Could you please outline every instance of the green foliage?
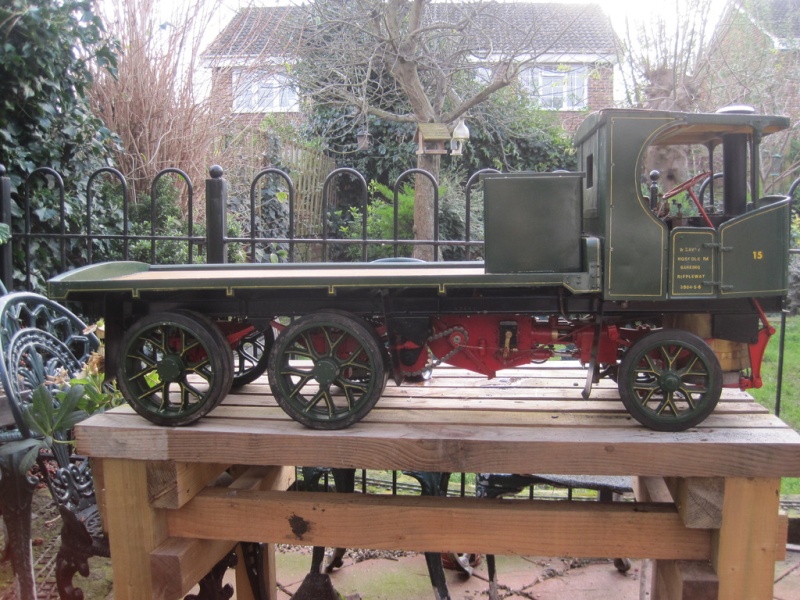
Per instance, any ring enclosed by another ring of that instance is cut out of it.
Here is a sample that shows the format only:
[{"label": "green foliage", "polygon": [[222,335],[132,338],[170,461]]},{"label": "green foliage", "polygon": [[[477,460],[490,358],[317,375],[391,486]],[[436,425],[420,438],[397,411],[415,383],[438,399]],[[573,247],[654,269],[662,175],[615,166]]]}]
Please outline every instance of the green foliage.
[{"label": "green foliage", "polygon": [[[800,316],[787,317],[784,348],[783,373],[780,417],[794,429],[800,431],[800,372],[796,367],[800,362]],[[767,347],[762,366],[763,388],[751,390],[752,394],[758,402],[774,411],[777,385],[777,375],[779,352],[779,331],[770,341]],[[800,479],[784,478],[782,489],[783,494],[800,494]],[[773,322],[775,326],[779,328],[779,323]]]},{"label": "green foliage", "polygon": [[791,248],[800,248],[800,214],[795,213],[792,217],[791,228]]},{"label": "green foliage", "polygon": [[[373,180],[369,185],[370,200],[367,207],[366,232],[366,239],[394,240],[394,230],[395,216],[394,193],[390,187]],[[413,239],[414,189],[407,183],[398,190],[398,234],[397,239]],[[351,207],[344,225],[340,227],[341,237],[354,240],[364,239],[363,214],[359,207]],[[394,257],[394,250],[392,244],[369,244],[367,260]],[[360,245],[348,245],[346,249],[347,260],[360,261],[362,254]],[[408,244],[398,246],[398,256],[407,257],[412,256],[413,246]]]},{"label": "green foliage", "polygon": [[60,439],[60,434],[70,431],[75,425],[89,416],[86,412],[77,407],[84,394],[84,389],[82,385],[72,385],[55,393],[57,401],[53,398],[53,393],[43,383],[34,390],[30,404],[23,406],[23,417],[31,432],[42,438],[46,447],[51,447],[56,443],[63,443]]},{"label": "green foliage", "polygon": [[793,255],[790,257],[789,276],[789,290],[787,296],[787,300],[786,305],[791,315],[796,315],[800,314],[800,257]]},{"label": "green foliage", "polygon": [[[786,301],[787,308],[793,316],[800,314],[800,255],[795,254],[791,254],[789,266],[789,288]],[[795,249],[800,248],[800,215],[793,213],[791,225],[791,247]]]},{"label": "green foliage", "polygon": [[113,45],[106,37],[101,20],[93,11],[93,3],[89,0],[6,0],[0,8],[0,78],[3,82],[3,94],[0,103],[0,162],[6,166],[15,186],[38,166],[47,165],[68,176],[86,172],[87,168],[94,168],[105,155],[105,143],[111,139],[110,132],[91,114],[86,97],[87,88],[93,80],[92,69],[96,66],[113,71],[117,65]]},{"label": "green foliage", "polygon": [[349,114],[345,111],[322,104],[314,104],[309,116],[305,136],[310,139],[325,140],[326,150],[340,161],[341,165],[354,168],[370,180],[375,180],[386,185],[393,185],[400,174],[416,165],[416,144],[414,140],[416,125],[411,123],[402,123],[369,116],[368,132],[371,138],[371,146],[365,150],[358,150],[356,135],[364,123],[354,124]]},{"label": "green foliage", "polygon": [[[276,178],[272,177],[267,179],[265,184],[261,191],[261,201],[256,203],[254,224],[250,219],[250,203],[233,199],[229,201],[230,212],[235,216],[232,222],[241,232],[249,232],[253,223],[255,227],[254,235],[258,238],[279,239],[287,239],[289,232],[289,212],[288,193],[282,190]],[[288,244],[276,241],[270,242],[258,242],[255,249],[255,256],[250,257],[250,262],[263,263],[284,263],[288,261]],[[247,254],[251,252],[251,247],[248,243],[236,246],[242,254],[238,262],[247,261]]]},{"label": "green foliage", "polygon": [[[264,238],[276,240],[289,239],[289,194],[284,179],[273,174],[259,178],[259,187],[255,191],[254,221],[251,220],[250,197],[251,191],[249,185],[231,189],[228,200],[228,225],[236,232],[228,231],[229,237],[242,237],[252,235],[257,238]],[[261,156],[272,167],[290,174],[290,169],[281,163],[281,146],[288,140],[292,141],[296,139],[297,129],[295,124],[271,114],[260,125],[267,131],[259,139],[263,146]],[[280,263],[288,261],[288,244],[277,241],[256,243],[255,256],[249,256],[253,252],[250,244],[233,243],[228,245],[229,251],[228,262]],[[244,173],[239,173],[240,177],[244,177]]]},{"label": "green foliage", "polygon": [[[459,183],[466,179],[461,169],[451,169],[442,170],[440,177],[441,184],[440,191],[439,232],[441,240],[466,240],[467,211],[466,192]],[[470,230],[470,241],[482,241],[484,237],[484,213],[483,195],[481,186],[474,186],[471,191],[469,204]],[[483,258],[483,253],[481,247],[471,247],[468,256],[464,245],[441,246],[441,259],[448,261],[469,259],[474,260]]]},{"label": "green foliage", "polygon": [[553,112],[539,109],[528,95],[515,87],[511,87],[498,91],[486,102],[475,108],[469,119],[470,139],[464,148],[463,163],[469,174],[485,168],[493,168],[503,171],[533,171],[542,172],[558,170],[574,170],[576,166],[576,156],[570,138],[566,135]]},{"label": "green foliage", "polygon": [[[22,405],[22,416],[32,435],[28,438],[6,444],[0,447],[0,459],[11,459],[24,453],[15,466],[23,473],[30,469],[41,449],[55,450],[56,445],[68,444],[72,428],[79,422],[92,415],[124,403],[124,398],[116,386],[105,382],[103,347],[100,352],[93,352],[82,372],[71,379],[58,385],[42,383],[34,389],[29,402]],[[99,322],[94,328],[100,335],[103,327]]]},{"label": "green foliage", "polygon": [[[136,202],[129,204],[130,234],[136,236],[149,236],[153,234],[167,238],[174,236],[188,236],[188,223],[181,212],[179,192],[177,185],[165,178],[161,178],[156,185],[154,198],[150,193],[140,195]],[[178,264],[188,262],[188,246],[183,240],[164,239],[155,242],[155,257],[153,261],[152,254],[153,245],[150,240],[139,240],[133,243],[130,248],[131,259],[154,264]]]},{"label": "green foliage", "polygon": [[0,449],[0,457],[9,457],[13,455],[24,454],[16,465],[20,473],[26,473],[33,465],[41,449],[52,449],[54,445],[64,443],[64,433],[72,429],[75,424],[88,417],[87,413],[79,408],[78,405],[84,393],[83,387],[77,384],[57,393],[57,402],[52,393],[43,383],[33,391],[30,404],[22,405],[22,415],[33,436],[29,438],[3,445]]},{"label": "green foliage", "polygon": [[[143,238],[130,242],[128,259],[157,264],[181,264],[189,262],[188,244],[185,239],[189,233],[189,224],[181,208],[180,190],[183,181],[162,177],[157,182],[155,192],[155,205],[151,199],[151,193],[143,193],[128,207],[129,236]],[[122,189],[115,180],[102,181],[97,187],[92,208],[92,231],[105,237],[95,239],[93,249],[93,262],[124,259],[123,242],[110,236],[121,236],[124,230]],[[228,262],[242,262],[245,257],[242,249],[234,244],[229,244]],[[229,224],[228,237],[238,237],[242,234],[240,224],[234,219]],[[196,237],[202,237],[205,232],[205,223],[194,223],[192,234]],[[203,262],[204,258],[200,249],[194,246],[193,262]],[[153,249],[150,238],[154,231],[158,239],[155,243],[155,258],[151,261]],[[152,222],[157,225],[153,231]]]},{"label": "green foliage", "polygon": [[[74,237],[34,237],[28,241],[28,249],[31,259],[30,269],[26,268],[25,249],[21,244],[15,244],[13,252],[13,277],[16,282],[23,283],[30,277],[33,290],[44,290],[46,280],[71,266],[79,266],[84,265],[82,240],[77,235]],[[12,195],[12,228],[15,233],[24,231],[25,223],[24,213],[21,207],[26,204],[30,207],[30,232],[34,235],[39,234],[52,235],[61,233],[61,220],[60,191],[53,177],[37,178],[30,183],[28,196]],[[83,230],[84,213],[85,209],[83,200],[73,193],[64,193],[64,231],[68,234],[76,234]],[[66,263],[62,268],[61,260],[62,246]]]},{"label": "green foliage", "polygon": [[[73,233],[80,230],[83,204],[75,192],[93,170],[102,165],[114,140],[112,134],[91,112],[86,96],[93,79],[93,69],[103,68],[113,72],[116,66],[113,44],[107,39],[100,19],[93,11],[91,0],[7,0],[0,7],[0,79],[3,83],[3,93],[0,97],[0,161],[7,169],[14,193],[14,221],[22,226],[23,199],[19,195],[21,183],[38,167],[47,166],[59,172],[67,182],[65,193],[66,231]],[[38,177],[31,182],[29,203],[36,207],[31,214],[32,230],[45,233],[60,233],[58,191],[50,178]],[[30,275],[36,289],[60,267],[52,258],[60,256],[61,250],[57,239],[34,242],[30,248],[33,264]],[[21,251],[15,251],[15,280],[23,282],[27,274]],[[66,241],[66,254],[71,259],[80,254],[77,240]]]},{"label": "green foliage", "polygon": [[[390,241],[395,239],[395,204],[393,188],[373,180],[369,185],[369,201],[367,207],[366,240],[386,240],[386,243],[370,243],[367,248],[367,261],[395,257],[394,246]],[[452,189],[449,185],[439,186],[439,236],[441,240],[464,240],[464,203],[460,194],[456,192],[454,183]],[[414,188],[409,182],[398,188],[397,199],[397,240],[412,240],[414,220]],[[365,239],[363,213],[360,207],[350,207],[338,221],[338,237],[351,240],[361,240]],[[362,260],[362,244],[348,244],[334,259],[357,262]],[[458,260],[464,258],[465,254],[461,246],[442,246],[441,258],[445,260]],[[397,251],[398,257],[411,257],[413,253],[413,244],[399,244]],[[481,239],[482,233],[471,239]]]},{"label": "green foliage", "polygon": [[[257,232],[267,238],[284,238],[288,237],[289,220],[288,197],[287,193],[279,192],[270,198],[265,191],[261,205],[261,209],[257,217]],[[256,254],[252,262],[266,262],[275,263],[288,261],[288,245],[276,242],[270,242],[256,247]]]},{"label": "green foliage", "polygon": [[89,415],[99,413],[124,403],[124,398],[115,384],[106,384],[104,372],[86,372],[70,381],[71,389],[75,387],[82,387],[83,392],[77,404],[77,409],[82,411]]},{"label": "green foliage", "polygon": [[[538,109],[527,96],[512,88],[496,93],[467,116],[471,136],[462,157],[442,156],[442,168],[463,169],[468,175],[485,167],[506,171],[550,171],[560,169],[572,170],[576,168],[574,149],[552,112]],[[402,172],[416,166],[415,124],[390,121],[369,116],[368,129],[372,142],[367,150],[357,150],[356,132],[364,125],[354,122],[351,114],[319,103],[314,106],[309,117],[307,136],[328,141],[328,151],[337,156],[342,165],[354,168],[370,179],[391,186]]]}]

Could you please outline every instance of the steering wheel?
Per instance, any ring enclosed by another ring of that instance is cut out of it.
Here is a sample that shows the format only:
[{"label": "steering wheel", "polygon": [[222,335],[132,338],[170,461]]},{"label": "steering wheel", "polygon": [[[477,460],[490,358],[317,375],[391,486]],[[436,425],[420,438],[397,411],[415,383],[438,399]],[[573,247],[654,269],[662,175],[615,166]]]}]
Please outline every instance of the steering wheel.
[{"label": "steering wheel", "polygon": [[697,208],[699,213],[704,220],[707,226],[713,229],[714,226],[693,189],[696,184],[712,176],[712,172],[705,172],[685,181],[666,192],[662,196],[663,202],[682,192],[687,191],[691,199]]},{"label": "steering wheel", "polygon": [[710,171],[698,175],[679,184],[663,194],[662,199],[666,200],[682,192],[689,190],[712,175]]}]

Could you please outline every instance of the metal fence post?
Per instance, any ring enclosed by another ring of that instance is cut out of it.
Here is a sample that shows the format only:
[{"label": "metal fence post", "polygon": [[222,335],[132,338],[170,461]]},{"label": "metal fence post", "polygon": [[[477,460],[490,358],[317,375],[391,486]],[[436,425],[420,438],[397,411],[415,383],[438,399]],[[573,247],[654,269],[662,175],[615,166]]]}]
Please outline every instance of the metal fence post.
[{"label": "metal fence post", "polygon": [[[11,230],[11,181],[9,177],[6,177],[6,170],[4,165],[0,164],[0,222],[5,223]],[[0,245],[0,279],[7,290],[13,290],[13,284],[12,244],[10,240],[6,243]]]},{"label": "metal fence post", "polygon": [[206,180],[206,212],[207,234],[207,260],[209,264],[222,264],[227,262],[226,243],[227,221],[226,217],[227,203],[227,183],[223,177],[223,168],[215,164],[209,169],[210,178]]}]

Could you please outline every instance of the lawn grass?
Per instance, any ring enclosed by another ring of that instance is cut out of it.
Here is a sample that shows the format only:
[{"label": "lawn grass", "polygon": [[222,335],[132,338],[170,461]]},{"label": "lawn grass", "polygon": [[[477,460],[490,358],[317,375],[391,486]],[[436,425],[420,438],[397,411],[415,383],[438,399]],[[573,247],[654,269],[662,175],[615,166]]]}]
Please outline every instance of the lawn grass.
[{"label": "lawn grass", "polygon": [[[800,315],[786,318],[782,385],[779,417],[796,430],[800,432]],[[750,391],[756,400],[774,412],[776,401],[777,375],[780,340],[780,315],[774,315],[769,319],[778,330],[769,342],[762,367],[763,388]],[[782,494],[800,494],[800,478],[784,478],[782,486]]]}]

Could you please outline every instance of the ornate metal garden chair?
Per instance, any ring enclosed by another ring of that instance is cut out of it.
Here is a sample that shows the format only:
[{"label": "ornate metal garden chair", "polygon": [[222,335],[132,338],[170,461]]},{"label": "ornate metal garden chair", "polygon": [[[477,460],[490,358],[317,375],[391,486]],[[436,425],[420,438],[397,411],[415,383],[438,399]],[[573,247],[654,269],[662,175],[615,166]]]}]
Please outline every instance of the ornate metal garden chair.
[{"label": "ornate metal garden chair", "polygon": [[[0,296],[0,379],[16,423],[16,430],[5,432],[3,442],[31,440],[34,436],[25,418],[25,412],[30,408],[33,391],[42,384],[52,390],[79,374],[90,355],[101,346],[96,336],[86,332],[86,325],[66,308],[38,294],[26,292],[18,292]],[[89,571],[87,559],[92,556],[109,556],[108,541],[103,532],[97,508],[91,472],[88,459],[72,455],[68,443],[53,443],[52,458],[39,455],[40,470],[62,518],[61,545],[56,558],[56,577],[59,594],[62,599],[83,599],[82,591],[73,588],[72,579],[76,571],[86,576]],[[7,484],[2,491],[3,513],[9,536],[13,563],[24,598],[35,598],[30,561],[30,516],[32,492],[38,481],[21,468],[21,454],[11,453],[3,464],[3,481]],[[67,442],[68,431],[58,431],[53,435],[57,442]]]},{"label": "ornate metal garden chair", "polygon": [[[19,292],[0,296],[0,378],[16,423],[15,429],[0,433],[0,442],[6,442],[6,448],[21,447],[22,451],[1,453],[0,504],[9,534],[11,552],[22,600],[36,600],[36,594],[32,571],[30,546],[31,502],[32,493],[39,480],[20,468],[25,445],[20,443],[35,437],[25,418],[25,412],[30,410],[33,396],[42,385],[51,390],[50,398],[81,371],[93,352],[101,346],[98,338],[87,330],[86,324],[64,307],[37,293]],[[88,559],[93,556],[110,556],[109,543],[103,529],[97,505],[89,459],[73,454],[69,443],[53,443],[52,458],[39,455],[40,471],[58,508],[62,520],[61,545],[56,558],[56,580],[61,600],[84,600],[83,592],[73,586],[72,580],[76,572],[89,576]],[[200,593],[186,597],[192,600],[231,598],[232,587],[223,583],[223,572],[232,564],[228,555],[200,581]],[[57,431],[52,435],[59,442],[68,442],[69,431]]]},{"label": "ornate metal garden chair", "polygon": [[[616,476],[576,476],[479,473],[476,485],[476,496],[486,498],[497,498],[508,495],[514,495],[529,487],[539,484],[543,484],[556,488],[565,488],[571,490],[577,488],[598,491],[598,500],[607,502],[613,500],[615,495],[621,495],[632,490],[632,481],[630,477]],[[486,555],[489,580],[489,600],[495,600],[499,598],[496,564],[494,555]],[[614,558],[614,565],[619,572],[627,572],[631,566],[630,560],[626,558]]]}]

